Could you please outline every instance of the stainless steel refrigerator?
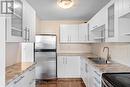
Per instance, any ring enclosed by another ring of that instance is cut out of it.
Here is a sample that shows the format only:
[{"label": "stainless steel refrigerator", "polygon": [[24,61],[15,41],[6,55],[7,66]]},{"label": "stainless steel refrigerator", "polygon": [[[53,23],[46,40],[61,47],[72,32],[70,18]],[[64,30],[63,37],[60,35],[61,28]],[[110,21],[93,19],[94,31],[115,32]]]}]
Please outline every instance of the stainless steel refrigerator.
[{"label": "stainless steel refrigerator", "polygon": [[36,66],[36,80],[44,80],[55,79],[57,76],[57,61],[56,46],[56,35],[36,35],[35,40],[36,38],[35,43],[35,62],[37,63]]}]

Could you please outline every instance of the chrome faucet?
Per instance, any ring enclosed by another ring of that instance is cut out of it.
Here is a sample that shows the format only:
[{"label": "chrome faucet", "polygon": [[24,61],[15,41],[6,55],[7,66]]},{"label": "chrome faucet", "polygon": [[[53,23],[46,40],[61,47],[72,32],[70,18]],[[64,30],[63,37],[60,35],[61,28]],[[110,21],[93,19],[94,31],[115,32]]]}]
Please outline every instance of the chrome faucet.
[{"label": "chrome faucet", "polygon": [[111,60],[111,59],[109,47],[104,47],[103,50],[104,53],[105,49],[107,49],[107,56],[106,63],[109,63],[107,62]]}]

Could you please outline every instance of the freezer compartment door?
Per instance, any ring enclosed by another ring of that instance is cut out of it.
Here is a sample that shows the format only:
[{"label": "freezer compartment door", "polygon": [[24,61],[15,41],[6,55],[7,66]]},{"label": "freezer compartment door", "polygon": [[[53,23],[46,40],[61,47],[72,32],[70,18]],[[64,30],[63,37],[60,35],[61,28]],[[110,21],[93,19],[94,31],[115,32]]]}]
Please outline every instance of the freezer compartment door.
[{"label": "freezer compartment door", "polygon": [[38,35],[40,36],[36,36],[35,47],[35,49],[56,49],[56,36],[43,36],[45,35],[42,36]]},{"label": "freezer compartment door", "polygon": [[57,77],[56,72],[56,52],[35,52],[35,61],[37,62],[36,67],[36,78],[37,80],[52,79]]}]

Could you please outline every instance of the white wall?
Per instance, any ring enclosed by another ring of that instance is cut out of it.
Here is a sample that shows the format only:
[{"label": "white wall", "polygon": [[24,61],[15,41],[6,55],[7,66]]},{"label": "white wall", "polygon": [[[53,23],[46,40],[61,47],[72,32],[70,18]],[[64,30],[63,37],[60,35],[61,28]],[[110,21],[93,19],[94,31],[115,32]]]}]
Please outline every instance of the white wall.
[{"label": "white wall", "polygon": [[[0,87],[5,87],[5,18],[0,16]],[[2,0],[0,0],[0,1],[1,1]]]},{"label": "white wall", "polygon": [[17,63],[21,62],[21,44],[19,43],[6,43],[6,66],[9,66],[14,64]]},{"label": "white wall", "polygon": [[39,28],[36,30],[37,34],[56,34],[57,36],[57,49],[58,53],[90,53],[91,51],[91,45],[89,44],[60,44],[59,39],[60,35],[59,37],[60,24],[79,24],[85,22],[83,21],[79,21],[68,20],[64,21],[39,21],[41,22],[38,21],[39,24],[40,22]]},{"label": "white wall", "polygon": [[130,43],[105,43],[103,44],[93,44],[92,47],[92,52],[97,55],[99,56],[103,56],[101,57],[106,58],[106,52],[103,53],[103,47],[107,47],[106,46],[110,48],[110,52],[112,59],[113,60],[119,63],[130,66]]}]

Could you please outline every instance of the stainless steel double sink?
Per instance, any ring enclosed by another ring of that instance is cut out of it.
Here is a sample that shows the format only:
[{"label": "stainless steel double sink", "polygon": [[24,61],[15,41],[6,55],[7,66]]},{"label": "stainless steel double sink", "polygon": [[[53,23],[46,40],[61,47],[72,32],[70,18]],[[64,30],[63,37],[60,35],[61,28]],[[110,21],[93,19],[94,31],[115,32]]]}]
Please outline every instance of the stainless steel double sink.
[{"label": "stainless steel double sink", "polygon": [[97,64],[107,64],[107,61],[105,59],[101,58],[97,57],[99,58],[95,58],[89,57],[88,59]]}]

